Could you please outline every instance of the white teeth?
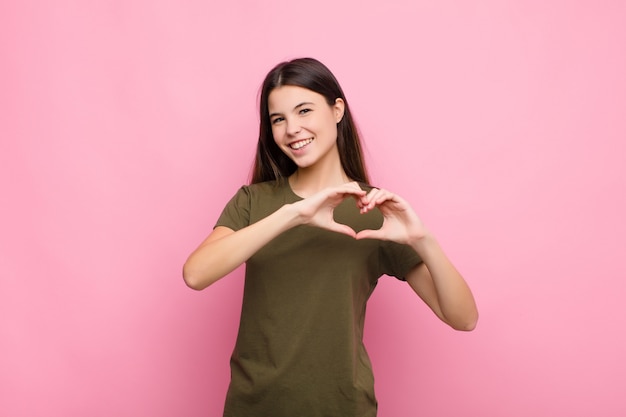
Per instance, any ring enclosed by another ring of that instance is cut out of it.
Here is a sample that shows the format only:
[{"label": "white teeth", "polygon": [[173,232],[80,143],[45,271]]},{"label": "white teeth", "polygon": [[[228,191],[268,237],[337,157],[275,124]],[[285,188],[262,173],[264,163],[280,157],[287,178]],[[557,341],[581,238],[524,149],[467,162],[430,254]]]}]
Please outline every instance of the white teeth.
[{"label": "white teeth", "polygon": [[311,138],[307,139],[293,143],[289,145],[292,149],[297,150],[307,145],[313,141],[313,140],[314,139]]}]

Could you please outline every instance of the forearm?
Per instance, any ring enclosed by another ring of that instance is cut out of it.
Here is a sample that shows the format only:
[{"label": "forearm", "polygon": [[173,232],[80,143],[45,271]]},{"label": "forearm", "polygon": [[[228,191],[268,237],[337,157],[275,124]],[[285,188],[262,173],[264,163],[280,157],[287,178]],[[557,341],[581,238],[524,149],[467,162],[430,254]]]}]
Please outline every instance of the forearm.
[{"label": "forearm", "polygon": [[285,231],[299,224],[299,219],[298,215],[291,205],[284,205],[274,213],[255,223],[242,229],[211,239],[211,236],[190,255],[183,268],[183,277],[188,286],[197,290],[202,290],[231,272],[246,261],[267,243]]},{"label": "forearm", "polygon": [[461,275],[454,266],[432,235],[428,234],[423,237],[411,243],[412,248],[420,255],[430,274],[436,295],[436,300],[443,319],[452,327],[459,330],[472,330],[475,326],[478,319],[478,311],[471,290]]}]

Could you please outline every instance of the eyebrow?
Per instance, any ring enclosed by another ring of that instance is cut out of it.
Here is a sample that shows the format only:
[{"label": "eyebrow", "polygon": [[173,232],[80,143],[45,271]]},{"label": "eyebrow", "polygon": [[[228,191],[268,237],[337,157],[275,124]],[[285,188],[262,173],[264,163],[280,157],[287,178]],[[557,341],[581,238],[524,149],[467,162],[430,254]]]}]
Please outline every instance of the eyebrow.
[{"label": "eyebrow", "polygon": [[[314,103],[310,102],[302,102],[294,107],[293,110],[296,110],[301,107],[307,105],[314,105]],[[273,113],[272,113],[268,116],[271,118],[275,116],[278,116],[282,113],[275,112]]]}]

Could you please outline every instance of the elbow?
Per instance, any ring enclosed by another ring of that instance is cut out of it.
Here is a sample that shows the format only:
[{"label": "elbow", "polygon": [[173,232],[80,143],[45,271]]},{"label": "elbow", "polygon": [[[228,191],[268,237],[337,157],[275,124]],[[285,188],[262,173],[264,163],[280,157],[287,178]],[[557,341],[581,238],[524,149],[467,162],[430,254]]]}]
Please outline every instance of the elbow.
[{"label": "elbow", "polygon": [[197,279],[197,275],[193,273],[193,272],[187,263],[183,267],[183,279],[186,285],[190,288],[194,290],[198,291],[202,290],[209,285],[203,283]]},{"label": "elbow", "polygon": [[472,331],[476,328],[477,323],[477,319],[476,321],[467,322],[460,325],[451,326],[456,330],[459,331],[469,332]]},{"label": "elbow", "polygon": [[455,330],[468,332],[472,331],[476,328],[478,321],[478,313],[476,310],[475,312],[466,316],[457,319],[453,321],[447,321],[448,325]]}]

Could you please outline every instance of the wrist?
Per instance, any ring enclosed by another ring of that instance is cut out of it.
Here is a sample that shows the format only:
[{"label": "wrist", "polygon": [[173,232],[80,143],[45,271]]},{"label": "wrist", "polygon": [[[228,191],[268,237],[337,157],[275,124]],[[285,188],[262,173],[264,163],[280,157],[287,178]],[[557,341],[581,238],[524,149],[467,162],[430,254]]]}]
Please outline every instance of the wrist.
[{"label": "wrist", "polygon": [[285,221],[285,229],[289,229],[291,228],[305,223],[304,217],[297,208],[296,203],[289,203],[291,204],[286,204],[280,207],[276,212],[279,217]]},{"label": "wrist", "polygon": [[439,246],[438,242],[432,234],[427,232],[411,240],[410,245],[423,259],[429,256],[429,254],[434,250],[438,250]]}]

